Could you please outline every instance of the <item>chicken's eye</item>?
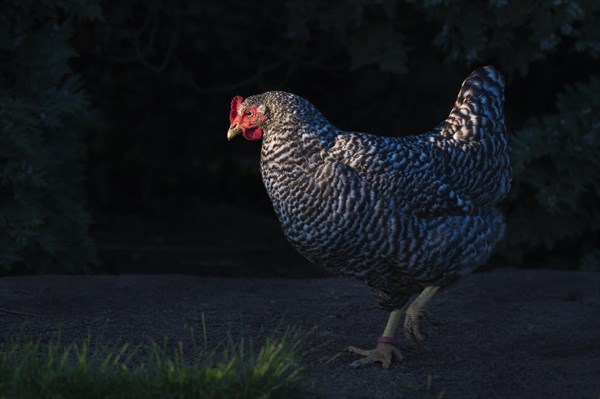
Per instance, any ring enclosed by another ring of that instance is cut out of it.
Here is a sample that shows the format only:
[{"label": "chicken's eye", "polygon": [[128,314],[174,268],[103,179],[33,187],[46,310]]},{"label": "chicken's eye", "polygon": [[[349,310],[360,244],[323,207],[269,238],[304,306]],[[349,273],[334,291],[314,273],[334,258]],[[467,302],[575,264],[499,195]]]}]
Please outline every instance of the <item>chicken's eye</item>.
[{"label": "chicken's eye", "polygon": [[249,117],[253,116],[253,112],[252,110],[248,110],[246,111],[245,112],[245,116]]}]

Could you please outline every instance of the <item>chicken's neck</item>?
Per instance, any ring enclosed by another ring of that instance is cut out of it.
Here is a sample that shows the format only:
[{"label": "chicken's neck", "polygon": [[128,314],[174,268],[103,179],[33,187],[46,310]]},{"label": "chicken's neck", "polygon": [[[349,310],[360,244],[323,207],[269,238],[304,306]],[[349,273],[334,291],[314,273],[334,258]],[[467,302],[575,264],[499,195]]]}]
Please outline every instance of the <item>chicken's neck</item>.
[{"label": "chicken's neck", "polygon": [[290,117],[269,127],[262,144],[261,155],[261,170],[264,179],[267,171],[279,173],[291,172],[296,169],[310,168],[321,162],[323,153],[335,143],[335,136],[339,133],[338,129],[323,118],[319,120],[313,120],[309,123],[299,118]]}]

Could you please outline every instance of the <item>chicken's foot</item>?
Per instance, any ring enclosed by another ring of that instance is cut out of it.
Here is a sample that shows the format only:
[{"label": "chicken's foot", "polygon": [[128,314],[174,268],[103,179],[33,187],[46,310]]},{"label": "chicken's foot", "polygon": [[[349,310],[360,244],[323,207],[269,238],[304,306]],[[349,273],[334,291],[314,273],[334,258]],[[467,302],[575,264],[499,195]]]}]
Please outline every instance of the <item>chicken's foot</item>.
[{"label": "chicken's foot", "polygon": [[381,362],[384,368],[388,368],[394,355],[401,361],[403,357],[399,350],[395,347],[394,338],[395,332],[404,308],[400,308],[391,312],[385,329],[382,337],[378,340],[378,344],[376,348],[371,350],[362,349],[352,346],[347,349],[351,352],[356,353],[365,357],[351,363],[350,366],[354,368],[377,362]]},{"label": "chicken's foot", "polygon": [[421,322],[421,318],[423,313],[423,309],[427,303],[440,288],[437,286],[426,286],[423,290],[408,307],[406,311],[406,316],[404,326],[405,337],[415,346],[424,341],[424,337],[422,333]]},{"label": "chicken's foot", "polygon": [[[400,360],[404,359],[402,355],[395,345],[394,335],[405,307],[394,310],[390,314],[383,336],[378,339],[378,343],[376,348],[370,350],[362,349],[352,346],[348,348],[349,351],[365,357],[353,362],[349,366],[354,368],[377,362],[381,362],[384,368],[389,368],[394,355]],[[438,286],[427,286],[423,290],[410,304],[406,309],[406,316],[404,326],[405,337],[414,345],[416,345],[424,340],[421,327],[420,320],[423,313],[423,309],[428,301],[432,298],[439,288]]]},{"label": "chicken's foot", "polygon": [[351,346],[347,349],[351,352],[364,356],[364,357],[355,361],[350,364],[350,367],[355,368],[369,364],[378,362],[382,363],[383,368],[388,368],[390,365],[394,354],[400,361],[404,358],[400,352],[394,345],[385,343],[378,343],[376,349],[366,350]]}]

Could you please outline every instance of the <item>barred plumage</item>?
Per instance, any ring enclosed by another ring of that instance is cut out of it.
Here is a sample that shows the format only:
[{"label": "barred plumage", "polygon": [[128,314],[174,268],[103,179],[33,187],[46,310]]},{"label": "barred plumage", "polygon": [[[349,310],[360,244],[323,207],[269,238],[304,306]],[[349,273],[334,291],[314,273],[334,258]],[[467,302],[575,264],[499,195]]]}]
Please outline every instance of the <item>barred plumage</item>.
[{"label": "barred plumage", "polygon": [[285,234],[294,247],[308,259],[338,273],[355,277],[366,282],[374,291],[382,307],[391,310],[401,307],[408,297],[429,285],[442,286],[472,271],[486,260],[504,232],[504,219],[495,206],[504,198],[510,187],[509,148],[505,130],[503,110],[503,78],[493,67],[484,67],[473,72],[463,83],[454,107],[446,121],[431,131],[421,135],[397,138],[341,131],[327,121],[315,107],[303,98],[284,92],[269,92],[249,97],[234,112],[232,118],[242,118],[248,108],[267,115],[258,125],[247,125],[255,130],[259,128],[263,139],[260,165],[263,180]]}]

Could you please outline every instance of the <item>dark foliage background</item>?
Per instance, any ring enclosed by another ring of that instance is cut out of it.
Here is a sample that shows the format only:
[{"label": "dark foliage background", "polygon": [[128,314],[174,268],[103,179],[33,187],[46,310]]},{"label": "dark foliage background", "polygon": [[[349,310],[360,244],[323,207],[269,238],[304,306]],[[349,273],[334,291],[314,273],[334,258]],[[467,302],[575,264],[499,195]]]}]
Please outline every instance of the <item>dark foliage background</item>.
[{"label": "dark foliage background", "polygon": [[[282,2],[186,1],[42,1],[43,8],[31,1],[1,0],[0,69],[0,225],[2,229],[0,270],[41,271],[40,256],[57,259],[51,271],[80,271],[95,258],[90,249],[63,264],[60,250],[72,237],[87,241],[81,229],[90,224],[79,200],[69,203],[71,229],[62,230],[66,240],[53,249],[44,244],[44,235],[60,236],[50,230],[64,222],[65,213],[47,201],[51,198],[69,198],[82,187],[77,177],[68,187],[50,182],[63,175],[46,161],[38,164],[44,183],[24,179],[25,165],[53,148],[65,155],[63,161],[75,175],[83,161],[90,208],[96,221],[112,214],[148,214],[197,209],[208,203],[227,203],[269,216],[272,212],[258,175],[259,143],[225,141],[230,98],[270,90],[286,90],[307,97],[339,128],[388,135],[417,134],[432,128],[447,116],[463,78],[474,68],[491,63],[507,75],[506,114],[513,150],[514,178],[512,193],[504,205],[509,224],[507,235],[493,263],[499,265],[599,270],[600,266],[600,177],[598,173],[600,138],[600,4],[596,1],[424,1],[350,0],[342,1],[290,0]],[[31,92],[65,90],[74,78],[78,83],[73,90],[81,100],[53,96],[54,108],[48,108],[48,101],[33,101]],[[59,24],[66,32],[53,42],[43,29]],[[45,125],[39,116],[47,107],[61,123]],[[34,103],[23,118],[11,102],[16,100]],[[21,186],[34,191],[41,201],[19,200]],[[53,46],[64,53],[60,67],[51,63]],[[95,117],[90,125],[70,121],[92,112]],[[24,35],[48,41],[37,45],[18,39]],[[39,84],[30,78],[35,73],[50,77]],[[22,150],[12,150],[12,141],[23,140]],[[44,138],[39,142],[24,142],[34,134]],[[17,81],[30,83],[13,90]],[[80,151],[79,161],[68,155]],[[82,87],[91,101],[83,101]],[[85,132],[85,147],[78,146]],[[67,64],[82,77],[79,81]]]},{"label": "dark foliage background", "polygon": [[92,2],[40,2],[33,0],[0,1],[0,274],[14,269],[41,272],[59,271],[75,273],[88,271],[90,266],[97,263],[94,245],[87,232],[90,219],[85,207],[80,158],[83,134],[92,120],[88,101],[82,90],[81,78],[73,72],[68,62],[76,53],[67,43],[72,34],[72,20],[99,20],[100,8]]}]

